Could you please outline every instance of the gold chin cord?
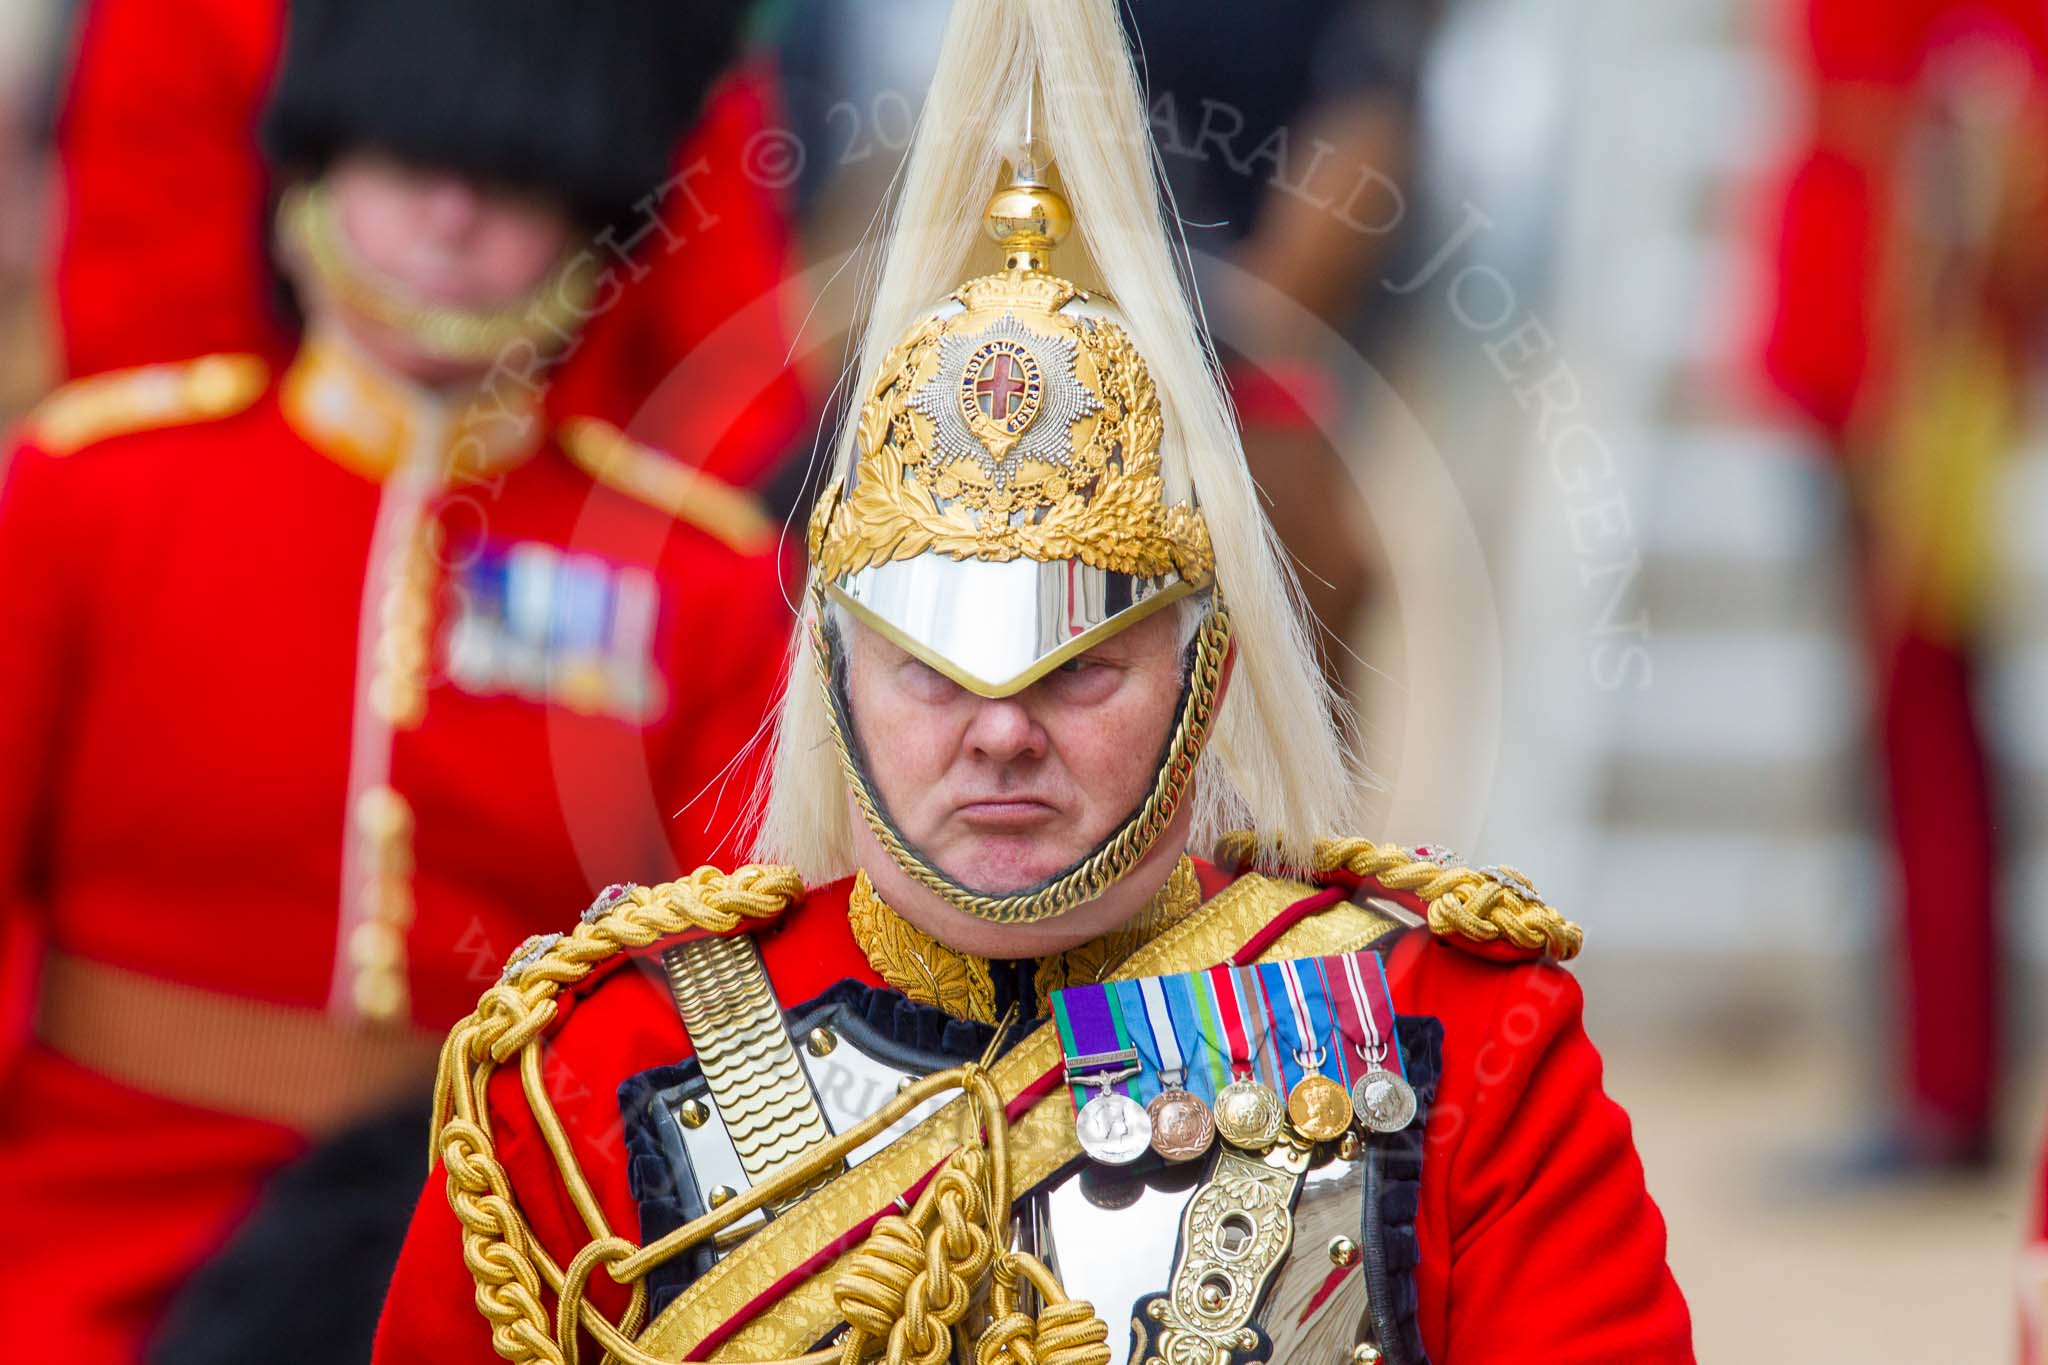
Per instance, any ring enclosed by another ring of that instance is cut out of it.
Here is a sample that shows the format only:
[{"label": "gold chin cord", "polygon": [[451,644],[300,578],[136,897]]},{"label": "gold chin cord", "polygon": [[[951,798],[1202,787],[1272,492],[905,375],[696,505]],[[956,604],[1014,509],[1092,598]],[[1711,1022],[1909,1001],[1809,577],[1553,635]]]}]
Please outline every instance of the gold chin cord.
[{"label": "gold chin cord", "polygon": [[466,309],[421,303],[409,297],[398,283],[382,276],[354,253],[340,226],[330,191],[318,181],[289,190],[279,206],[279,231],[285,241],[299,248],[323,287],[343,306],[404,336],[424,352],[450,363],[487,365],[518,343],[540,344],[545,351],[572,337],[587,317],[594,285],[588,270],[579,270],[572,256],[528,294],[499,309]]},{"label": "gold chin cord", "polygon": [[1219,587],[1214,589],[1208,614],[1197,631],[1185,697],[1161,767],[1141,806],[1094,852],[1037,890],[1005,896],[984,895],[960,884],[927,860],[895,830],[855,753],[835,674],[832,640],[824,625],[826,604],[821,586],[813,592],[812,641],[834,740],[849,787],[877,841],[913,880],[965,913],[995,924],[1027,924],[1058,916],[1096,898],[1140,863],[1179,811],[1210,736],[1231,638],[1230,617]]},{"label": "gold chin cord", "polygon": [[[829,1349],[758,1365],[851,1365],[880,1358],[894,1365],[938,1365],[951,1359],[953,1337],[986,1281],[993,1320],[978,1340],[976,1365],[1107,1365],[1107,1327],[1086,1302],[1070,1300],[1041,1261],[1007,1248],[1013,1193],[1004,1100],[981,1061],[915,1081],[877,1112],[700,1218],[641,1248],[611,1231],[543,1082],[542,1034],[556,1015],[558,994],[622,951],[691,930],[725,934],[776,916],[803,891],[791,869],[750,865],[727,876],[707,867],[661,887],[637,887],[568,934],[531,938],[444,1046],[436,1083],[431,1155],[445,1164],[450,1204],[462,1226],[465,1259],[477,1281],[476,1305],[491,1324],[493,1348],[508,1362],[581,1365],[581,1332],[620,1365],[674,1365],[634,1344],[647,1316],[647,1272],[808,1186],[854,1151],[936,1096],[957,1090],[966,1096],[967,1140],[905,1214],[882,1219],[832,1287],[848,1328]],[[498,1067],[516,1065],[525,1098],[589,1239],[565,1267],[549,1256],[520,1212],[489,1128],[486,1090]],[[613,1323],[588,1300],[588,1288],[598,1269],[632,1293],[623,1316]],[[1022,1307],[1027,1286],[1039,1300],[1035,1315]]]}]

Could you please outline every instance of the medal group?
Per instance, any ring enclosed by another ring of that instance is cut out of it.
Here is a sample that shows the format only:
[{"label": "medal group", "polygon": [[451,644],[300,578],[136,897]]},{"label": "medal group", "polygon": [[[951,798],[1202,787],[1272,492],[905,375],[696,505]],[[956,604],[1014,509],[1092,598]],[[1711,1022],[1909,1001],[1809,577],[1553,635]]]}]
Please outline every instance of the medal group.
[{"label": "medal group", "polygon": [[1107,1165],[1126,1166],[1151,1153],[1168,1163],[1205,1156],[1217,1139],[1248,1154],[1267,1151],[1288,1132],[1306,1145],[1337,1141],[1359,1125],[1371,1132],[1396,1133],[1413,1121],[1417,1107],[1394,1032],[1392,1005],[1380,956],[1368,949],[1338,956],[1249,966],[1221,965],[1192,973],[1070,987],[1052,994],[1053,1011],[1065,1055],[1065,1077],[1075,1096],[1077,1138],[1089,1158]]}]

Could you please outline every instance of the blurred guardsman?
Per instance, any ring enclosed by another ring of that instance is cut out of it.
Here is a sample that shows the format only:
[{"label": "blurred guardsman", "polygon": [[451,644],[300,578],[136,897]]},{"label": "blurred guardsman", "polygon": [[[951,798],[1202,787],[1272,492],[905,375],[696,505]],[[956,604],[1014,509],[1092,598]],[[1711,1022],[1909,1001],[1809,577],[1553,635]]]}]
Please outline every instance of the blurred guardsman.
[{"label": "blurred guardsman", "polygon": [[[516,952],[443,1053],[431,1174],[378,1327],[381,1364],[628,1360],[1059,1361],[1690,1361],[1690,1326],[1623,1112],[1606,1097],[1566,959],[1582,938],[1510,868],[1464,869],[1442,852],[1309,837],[1345,825],[1356,798],[1323,685],[1168,244],[1134,67],[1110,0],[963,0],[954,13],[892,223],[841,470],[815,515],[801,663],[785,698],[759,864],[608,893]],[[1273,834],[1224,837],[1210,862],[1187,849],[1244,817]]]},{"label": "blurred guardsman", "polygon": [[1874,711],[1872,732],[1896,884],[1897,1018],[1887,1053],[1896,1059],[1896,1119],[1867,1155],[1875,1171],[1984,1168],[1993,1152],[2001,1055],[2001,884],[1993,765],[1977,713],[1981,653],[1996,555],[1996,484],[2025,422],[2026,377],[2048,302],[2048,158],[2048,10],[2030,0],[1920,0],[1892,6],[1806,0],[1795,9],[1812,96],[1812,144],[1802,150],[1786,186],[1776,251],[1775,296],[1765,359],[1772,381],[1818,423],[1846,485]]},{"label": "blurred guardsman", "polygon": [[[32,414],[0,495],[0,913],[44,941],[32,1042],[8,1061],[0,1101],[0,1199],[16,1232],[0,1249],[0,1360],[132,1361],[175,1287],[230,1234],[268,1176],[318,1138],[403,1098],[423,1105],[439,1039],[518,941],[614,875],[671,876],[716,855],[752,785],[732,764],[766,717],[789,635],[771,524],[746,497],[591,420],[547,424],[526,381],[536,356],[574,343],[576,322],[616,281],[579,249],[668,176],[671,154],[713,70],[695,44],[729,45],[738,10],[654,1],[308,0],[295,5],[265,132],[283,184],[279,248],[307,319],[305,341],[281,371],[233,353],[78,380]],[[92,1243],[84,1260],[57,1245],[73,1235]]]},{"label": "blurred guardsman", "polygon": [[[298,343],[296,321],[276,306],[264,248],[277,181],[258,149],[256,132],[283,45],[285,0],[82,0],[55,129],[62,169],[52,298],[66,377],[221,351],[250,351],[281,365]],[[583,245],[619,269],[576,339],[547,377],[546,409],[553,417],[597,416],[730,482],[751,486],[782,461],[801,435],[810,412],[788,354],[792,311],[778,292],[791,271],[791,240],[773,78],[759,61],[732,62],[731,2],[684,5],[699,34],[671,55],[668,86],[690,109],[658,175],[632,188],[631,212],[603,225]]]}]

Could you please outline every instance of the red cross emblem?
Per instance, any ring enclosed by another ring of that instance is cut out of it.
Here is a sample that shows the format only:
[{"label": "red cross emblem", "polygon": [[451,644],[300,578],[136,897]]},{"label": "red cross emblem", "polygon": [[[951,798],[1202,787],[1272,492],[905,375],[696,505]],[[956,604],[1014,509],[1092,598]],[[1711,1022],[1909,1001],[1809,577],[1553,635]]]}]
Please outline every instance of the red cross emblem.
[{"label": "red cross emblem", "polygon": [[955,390],[959,413],[971,433],[996,460],[1006,459],[1010,448],[1034,422],[1042,407],[1044,378],[1037,358],[1020,342],[1010,337],[997,337],[984,342],[966,359]]},{"label": "red cross emblem", "polygon": [[977,396],[991,418],[999,422],[1006,421],[1010,415],[1012,401],[1026,389],[1023,380],[1013,374],[1011,356],[1000,352],[995,355],[975,387]]}]

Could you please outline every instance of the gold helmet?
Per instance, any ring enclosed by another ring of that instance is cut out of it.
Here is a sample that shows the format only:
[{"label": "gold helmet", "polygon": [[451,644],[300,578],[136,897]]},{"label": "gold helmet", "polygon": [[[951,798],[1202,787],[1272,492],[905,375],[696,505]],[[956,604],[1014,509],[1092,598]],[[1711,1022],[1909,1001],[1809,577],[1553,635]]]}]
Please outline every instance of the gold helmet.
[{"label": "gold helmet", "polygon": [[1049,271],[1047,257],[1072,226],[1065,198],[1028,169],[993,195],[984,218],[1004,254],[1005,270],[966,281],[889,351],[857,421],[857,468],[849,490],[835,480],[813,516],[812,556],[828,599],[968,690],[992,699],[1011,695],[1097,643],[1214,582],[1215,561],[1204,520],[1186,500],[1167,505],[1161,473],[1162,416],[1151,372],[1112,305]]},{"label": "gold helmet", "polygon": [[[895,206],[860,366],[859,400],[808,534],[813,574],[807,624],[824,688],[791,687],[779,725],[777,765],[758,856],[792,862],[812,878],[851,871],[852,825],[817,794],[819,753],[836,753],[861,819],[913,880],[970,914],[1010,924],[1047,919],[1089,901],[1140,863],[1192,799],[1197,835],[1256,822],[1292,855],[1325,829],[1348,827],[1355,794],[1288,570],[1259,508],[1232,416],[1166,229],[1148,125],[1126,41],[1109,0],[959,0]],[[1187,614],[1181,707],[1143,799],[1093,851],[1040,885],[996,894],[959,884],[908,844],[873,786],[844,694],[839,622],[869,628],[974,694],[1007,698],[1102,641],[1176,605]],[[1051,258],[1064,246],[1105,289],[1083,288]],[[967,265],[981,237],[996,243],[998,268],[977,274]],[[1230,710],[1219,712],[1226,655],[1233,657]],[[1201,761],[1213,738],[1221,764]]]},{"label": "gold helmet", "polygon": [[[887,352],[857,421],[852,487],[834,480],[814,513],[809,542],[821,604],[832,603],[969,691],[991,699],[1009,696],[1115,634],[1214,584],[1215,562],[1205,521],[1188,500],[1168,504],[1162,474],[1160,401],[1149,368],[1112,305],[1048,270],[1049,254],[1073,225],[1068,204],[1027,164],[987,203],[985,226],[1004,254],[1004,270],[964,282]],[[984,895],[951,879],[901,837],[866,772],[833,661],[839,642],[821,625],[817,648],[848,781],[875,836],[916,880],[967,912],[997,922],[1031,922],[1060,914],[1090,899],[1140,862],[1180,807],[1208,736],[1229,637],[1228,616],[1213,595],[1207,619],[1189,648],[1180,717],[1147,797],[1091,855],[1039,886],[1004,895]]]}]

